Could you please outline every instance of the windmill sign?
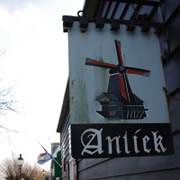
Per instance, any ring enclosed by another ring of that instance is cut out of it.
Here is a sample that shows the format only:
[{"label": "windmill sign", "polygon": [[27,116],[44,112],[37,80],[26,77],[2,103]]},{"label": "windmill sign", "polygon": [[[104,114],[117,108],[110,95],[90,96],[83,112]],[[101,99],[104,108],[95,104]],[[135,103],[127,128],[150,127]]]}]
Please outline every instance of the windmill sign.
[{"label": "windmill sign", "polygon": [[143,101],[134,94],[131,89],[128,79],[127,74],[135,74],[139,75],[148,76],[150,75],[150,71],[148,70],[137,68],[124,66],[121,49],[121,44],[119,41],[115,40],[116,52],[117,50],[118,63],[117,65],[109,63],[102,62],[88,58],[86,60],[86,65],[96,66],[98,67],[105,68],[109,69],[109,73],[110,75],[108,88],[107,93],[103,93],[103,94],[96,98],[100,103],[102,106],[102,111],[96,111],[100,114],[105,118],[108,119],[114,119],[112,118],[121,119],[142,119],[146,117],[146,113],[147,109],[144,108]]},{"label": "windmill sign", "polygon": [[163,88],[165,84],[162,65],[160,59],[160,54],[159,41],[153,31],[147,33],[143,33],[138,28],[132,33],[127,32],[125,25],[118,34],[109,31],[110,25],[106,24],[103,31],[99,31],[94,27],[93,23],[89,23],[88,30],[85,34],[79,31],[79,24],[77,21],[68,32],[69,44],[69,90],[70,112],[71,135],[72,155],[75,158],[89,158],[112,157],[147,156],[168,155],[173,153],[173,146],[166,97]]}]

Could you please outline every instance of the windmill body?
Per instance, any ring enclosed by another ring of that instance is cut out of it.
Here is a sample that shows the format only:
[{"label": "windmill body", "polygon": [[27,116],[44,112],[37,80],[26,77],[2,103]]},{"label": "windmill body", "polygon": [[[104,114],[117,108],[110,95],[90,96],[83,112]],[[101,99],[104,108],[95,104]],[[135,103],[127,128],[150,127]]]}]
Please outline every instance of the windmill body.
[{"label": "windmill body", "polygon": [[94,66],[109,69],[109,81],[108,88],[106,93],[104,92],[99,96],[95,99],[101,104],[102,108],[102,110],[97,112],[105,118],[110,120],[113,119],[142,119],[147,116],[147,115],[146,111],[149,109],[145,109],[143,104],[144,104],[143,100],[136,96],[131,89],[128,79],[127,74],[134,74],[138,75],[149,76],[150,75],[150,71],[148,70],[130,67],[125,66],[123,61],[121,49],[121,45],[120,41],[115,40],[116,51],[117,53],[119,64],[115,65],[115,64],[106,63],[101,61],[94,60],[89,58],[86,58],[86,65]]}]

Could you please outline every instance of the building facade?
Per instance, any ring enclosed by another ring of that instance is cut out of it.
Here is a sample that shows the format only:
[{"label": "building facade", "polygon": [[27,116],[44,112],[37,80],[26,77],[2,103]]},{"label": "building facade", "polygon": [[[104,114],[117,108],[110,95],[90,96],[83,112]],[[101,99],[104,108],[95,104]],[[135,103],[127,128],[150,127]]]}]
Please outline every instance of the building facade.
[{"label": "building facade", "polygon": [[57,130],[60,134],[61,140],[60,139],[62,162],[62,179],[72,180],[101,179],[105,179],[112,180],[119,179],[123,180],[128,179],[138,180],[145,179],[163,179],[167,180],[171,179],[176,180],[180,179],[180,125],[179,121],[180,111],[179,113],[180,105],[180,40],[179,31],[180,23],[179,19],[180,2],[177,0],[148,1],[150,0],[139,1],[133,0],[132,1],[122,0],[117,1],[113,0],[86,0],[83,11],[79,11],[79,17],[65,16],[63,18],[64,32],[68,32],[68,29],[72,27],[74,22],[79,22],[79,31],[84,34],[88,32],[88,23],[93,23],[101,32],[106,24],[110,24],[111,26],[109,33],[114,33],[118,34],[121,26],[125,26],[128,32],[133,32],[137,26],[141,27],[142,33],[148,33],[151,27],[155,27],[157,36],[158,35],[161,52],[161,56],[166,84],[164,90],[167,99],[174,145],[174,154],[166,156],[134,157],[124,157],[116,158],[112,157],[106,158],[78,158],[76,159],[72,158],[71,139],[71,126],[70,119],[71,115],[70,110],[70,101],[69,88],[72,84],[68,81],[65,95]]},{"label": "building facade", "polygon": [[61,154],[60,147],[60,143],[51,143],[51,153],[53,157],[53,159],[51,161],[51,179],[54,180],[60,180],[61,176]]}]

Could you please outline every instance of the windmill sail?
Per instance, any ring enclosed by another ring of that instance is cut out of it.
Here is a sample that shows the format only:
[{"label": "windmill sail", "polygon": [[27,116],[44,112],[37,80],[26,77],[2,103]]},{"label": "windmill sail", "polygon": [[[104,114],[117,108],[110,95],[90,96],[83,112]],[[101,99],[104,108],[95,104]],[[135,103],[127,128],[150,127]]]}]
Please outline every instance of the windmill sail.
[{"label": "windmill sail", "polygon": [[129,80],[128,79],[127,74],[133,74],[137,75],[148,76],[150,75],[150,71],[145,69],[138,68],[125,66],[124,63],[122,56],[121,46],[121,42],[116,40],[115,39],[115,43],[118,60],[118,64],[117,65],[105,62],[95,60],[88,58],[86,58],[86,65],[99,67],[109,69],[109,81],[107,93],[105,93],[101,94],[98,98],[96,98],[102,106],[102,111],[96,111],[106,119],[142,119],[147,116],[146,115],[146,111],[149,109],[145,109],[143,103],[145,102],[138,97],[134,94],[130,86]]}]

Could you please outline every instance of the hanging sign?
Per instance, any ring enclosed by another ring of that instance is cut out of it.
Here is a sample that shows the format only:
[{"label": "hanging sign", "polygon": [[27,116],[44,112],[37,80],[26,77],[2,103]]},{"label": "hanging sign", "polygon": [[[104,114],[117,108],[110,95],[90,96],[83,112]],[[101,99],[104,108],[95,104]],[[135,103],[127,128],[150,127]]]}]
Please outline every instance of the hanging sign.
[{"label": "hanging sign", "polygon": [[138,28],[133,32],[127,32],[125,26],[122,27],[119,33],[114,33],[110,31],[110,25],[106,24],[103,30],[99,31],[95,28],[93,23],[90,22],[87,33],[81,33],[79,29],[79,24],[77,21],[70,30],[68,34],[69,40],[69,64],[70,110],[70,114],[72,149],[72,153],[75,158],[90,157],[128,156],[151,155],[167,155],[173,152],[169,119],[165,94],[163,88],[165,85],[162,65],[160,59],[160,54],[159,41],[154,32],[144,33]]}]

